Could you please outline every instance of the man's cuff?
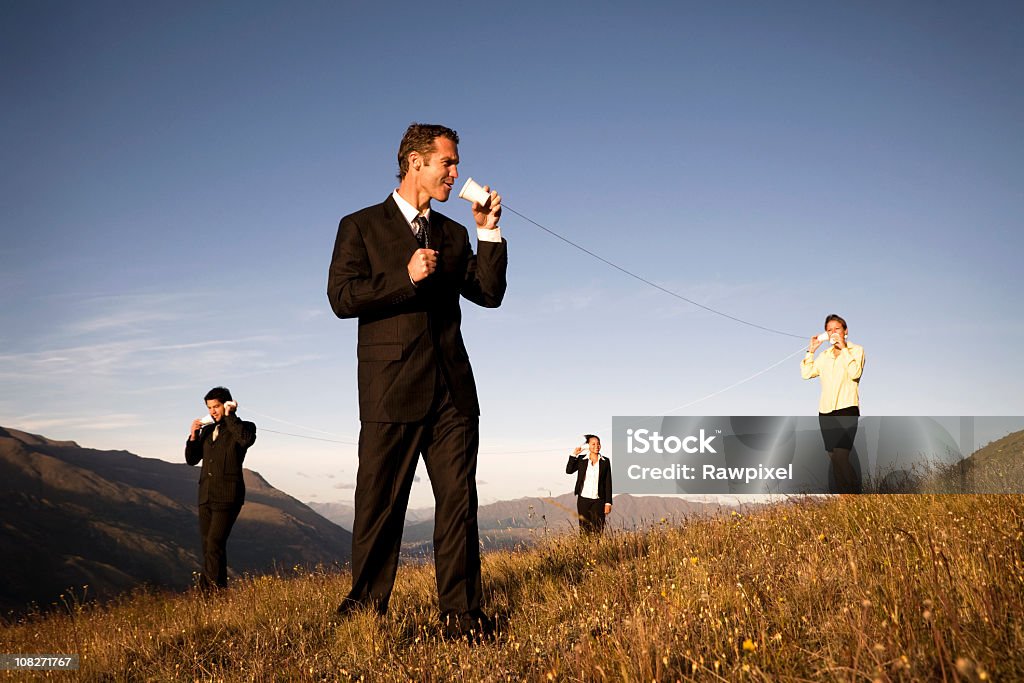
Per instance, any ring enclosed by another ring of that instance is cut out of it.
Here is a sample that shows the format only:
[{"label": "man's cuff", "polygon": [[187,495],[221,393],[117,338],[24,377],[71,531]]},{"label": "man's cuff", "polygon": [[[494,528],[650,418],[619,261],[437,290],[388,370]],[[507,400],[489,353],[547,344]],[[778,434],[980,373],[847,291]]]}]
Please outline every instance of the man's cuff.
[{"label": "man's cuff", "polygon": [[488,229],[478,228],[477,232],[479,241],[500,243],[502,240],[501,231],[500,227],[493,229]]}]

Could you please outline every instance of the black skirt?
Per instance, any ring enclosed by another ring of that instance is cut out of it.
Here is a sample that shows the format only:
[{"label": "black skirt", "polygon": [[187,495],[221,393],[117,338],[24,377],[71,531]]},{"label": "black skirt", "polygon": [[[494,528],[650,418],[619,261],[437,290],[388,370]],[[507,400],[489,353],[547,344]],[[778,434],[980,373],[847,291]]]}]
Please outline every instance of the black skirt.
[{"label": "black skirt", "polygon": [[851,406],[827,413],[819,413],[819,424],[826,451],[830,452],[838,448],[852,451],[858,425],[859,406]]}]

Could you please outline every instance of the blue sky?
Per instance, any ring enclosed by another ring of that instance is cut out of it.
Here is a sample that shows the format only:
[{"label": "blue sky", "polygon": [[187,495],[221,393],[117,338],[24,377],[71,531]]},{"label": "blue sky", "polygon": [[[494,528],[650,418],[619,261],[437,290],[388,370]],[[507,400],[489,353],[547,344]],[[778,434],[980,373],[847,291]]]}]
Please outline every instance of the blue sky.
[{"label": "blue sky", "polygon": [[[382,199],[393,189],[397,143],[410,121],[442,122],[460,132],[460,173],[496,187],[508,206],[667,289],[755,323],[809,337],[831,311],[847,317],[851,339],[867,349],[861,408],[871,415],[1024,415],[1024,362],[1011,345],[1024,334],[1019,302],[1024,204],[1024,8],[1018,3],[517,3],[498,8],[479,3],[215,3],[5,2],[0,5],[2,183],[0,189],[0,425],[178,462],[189,422],[202,413],[205,390],[224,383],[263,430],[246,464],[301,500],[350,501],[356,466],[355,322],[334,319],[325,297],[326,273],[339,217]],[[767,333],[707,313],[623,275],[509,213],[502,220],[510,254],[508,295],[497,311],[464,305],[464,331],[482,396],[481,501],[570,491],[563,458],[583,432],[609,433],[612,415],[662,414],[749,377],[801,348],[803,340]],[[819,386],[799,380],[798,356],[738,387],[684,409],[688,415],[813,415]],[[437,209],[464,223],[472,222],[468,204],[455,199]],[[414,488],[413,505],[430,504],[426,478]]]}]

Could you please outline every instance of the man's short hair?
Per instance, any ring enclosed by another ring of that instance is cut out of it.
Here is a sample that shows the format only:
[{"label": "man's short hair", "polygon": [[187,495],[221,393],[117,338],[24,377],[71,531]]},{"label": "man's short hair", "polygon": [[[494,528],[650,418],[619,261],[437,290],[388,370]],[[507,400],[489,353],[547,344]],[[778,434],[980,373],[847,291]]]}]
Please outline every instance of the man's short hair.
[{"label": "man's short hair", "polygon": [[844,330],[848,329],[846,321],[840,316],[836,314],[829,314],[825,320],[824,327],[827,328],[828,324],[833,321],[839,322],[842,326]]},{"label": "man's short hair", "polygon": [[217,400],[221,402],[222,404],[227,402],[233,400],[230,391],[225,387],[219,386],[210,390],[205,396],[204,401]]},{"label": "man's short hair", "polygon": [[399,180],[403,179],[408,170],[408,156],[413,150],[424,156],[431,154],[435,149],[434,140],[439,137],[446,137],[456,144],[460,142],[458,135],[453,129],[437,124],[423,124],[413,122],[407,129],[402,139],[398,153],[399,172],[397,176]]}]

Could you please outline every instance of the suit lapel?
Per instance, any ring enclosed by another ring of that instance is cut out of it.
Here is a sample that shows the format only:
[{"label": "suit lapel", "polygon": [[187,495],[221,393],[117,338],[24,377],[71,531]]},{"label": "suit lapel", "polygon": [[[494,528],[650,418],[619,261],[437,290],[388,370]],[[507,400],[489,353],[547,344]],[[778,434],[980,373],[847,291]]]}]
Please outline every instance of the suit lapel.
[{"label": "suit lapel", "polygon": [[385,231],[397,239],[403,240],[411,244],[414,248],[418,248],[418,244],[417,240],[404,216],[395,201],[393,196],[389,195],[383,204],[386,219],[384,226]]}]

